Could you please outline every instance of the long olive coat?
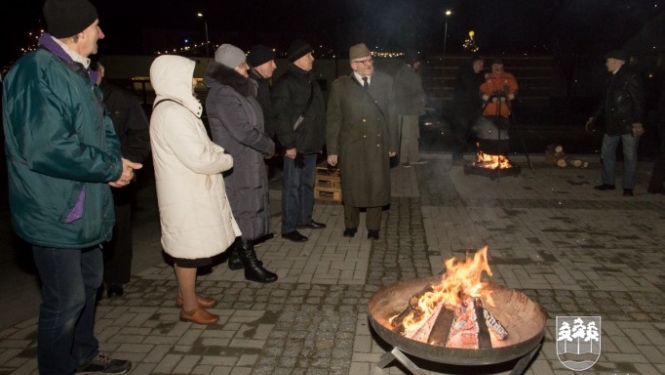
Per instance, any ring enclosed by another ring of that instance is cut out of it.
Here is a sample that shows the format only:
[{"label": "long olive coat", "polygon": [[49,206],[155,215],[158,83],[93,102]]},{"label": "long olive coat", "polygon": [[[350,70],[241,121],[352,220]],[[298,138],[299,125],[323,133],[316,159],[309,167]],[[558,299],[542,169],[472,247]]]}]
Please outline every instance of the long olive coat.
[{"label": "long olive coat", "polygon": [[389,152],[398,150],[398,137],[396,116],[394,110],[393,81],[391,77],[382,72],[375,72],[371,79],[370,87],[365,91],[353,75],[339,78],[332,83],[329,98],[327,116],[327,154],[338,155],[338,165],[341,171],[341,181],[344,204],[356,207],[373,207],[384,206],[390,203],[390,175]]}]

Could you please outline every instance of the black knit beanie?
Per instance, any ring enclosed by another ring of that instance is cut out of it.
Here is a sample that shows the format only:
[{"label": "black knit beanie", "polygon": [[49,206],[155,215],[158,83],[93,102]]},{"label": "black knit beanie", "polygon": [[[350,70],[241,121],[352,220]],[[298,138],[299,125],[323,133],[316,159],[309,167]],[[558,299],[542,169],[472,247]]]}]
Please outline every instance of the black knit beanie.
[{"label": "black knit beanie", "polygon": [[305,55],[312,52],[313,50],[312,46],[306,42],[302,40],[294,40],[291,44],[288,50],[287,55],[288,60],[293,63],[300,58]]},{"label": "black knit beanie", "polygon": [[260,44],[252,47],[247,58],[247,63],[252,67],[256,67],[275,59],[275,55],[271,49],[264,45]]},{"label": "black knit beanie", "polygon": [[91,25],[99,17],[95,6],[86,0],[47,0],[43,7],[43,12],[47,26],[47,30],[53,37],[61,39],[73,36],[81,32]]}]

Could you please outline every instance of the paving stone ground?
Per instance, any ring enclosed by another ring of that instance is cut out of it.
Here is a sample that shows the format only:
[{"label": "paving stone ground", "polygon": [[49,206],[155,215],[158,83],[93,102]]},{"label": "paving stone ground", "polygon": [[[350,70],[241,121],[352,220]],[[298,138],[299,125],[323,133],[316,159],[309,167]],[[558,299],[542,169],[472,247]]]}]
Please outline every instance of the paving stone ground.
[{"label": "paving stone ground", "polygon": [[[96,329],[102,350],[116,357],[133,360],[132,374],[270,375],[333,375],[404,374],[409,372],[395,361],[383,370],[375,366],[390,347],[373,332],[368,321],[367,302],[382,287],[398,281],[434,276],[444,271],[443,260],[488,246],[493,276],[488,280],[520,291],[542,305],[548,315],[543,345],[525,375],[560,375],[576,373],[564,367],[556,354],[556,316],[601,316],[601,353],[595,365],[579,375],[653,375],[665,373],[665,211],[665,196],[645,193],[651,164],[639,163],[636,197],[624,198],[619,191],[599,192],[591,187],[599,182],[600,166],[591,159],[589,169],[559,169],[547,166],[533,155],[533,171],[519,155],[513,158],[523,167],[520,176],[495,179],[464,173],[463,167],[452,167],[449,155],[423,154],[426,164],[392,169],[392,202],[385,214],[379,242],[367,240],[363,216],[357,236],[351,239],[342,237],[344,212],[339,204],[317,203],[313,217],[329,226],[323,230],[304,230],[310,241],[296,244],[277,238],[258,247],[260,259],[281,277],[275,284],[263,285],[245,281],[241,271],[230,271],[223,262],[202,273],[198,279],[198,291],[220,299],[213,312],[222,316],[219,322],[208,327],[178,321],[178,309],[173,305],[177,287],[171,266],[162,258],[154,188],[148,183],[141,188],[135,235],[136,271],[122,298],[99,300]],[[37,308],[26,302],[20,318],[0,310],[0,329],[0,374],[37,374],[36,351]],[[3,281],[3,290],[14,289],[2,297],[6,310],[17,297],[38,300],[38,287],[28,262],[18,258],[0,257],[0,268],[10,279]],[[509,374],[514,362],[487,367],[453,367],[418,361],[425,374]],[[279,178],[272,182],[271,201],[274,229],[279,234]],[[8,229],[6,208],[2,208],[2,250],[12,251],[17,245]]]}]

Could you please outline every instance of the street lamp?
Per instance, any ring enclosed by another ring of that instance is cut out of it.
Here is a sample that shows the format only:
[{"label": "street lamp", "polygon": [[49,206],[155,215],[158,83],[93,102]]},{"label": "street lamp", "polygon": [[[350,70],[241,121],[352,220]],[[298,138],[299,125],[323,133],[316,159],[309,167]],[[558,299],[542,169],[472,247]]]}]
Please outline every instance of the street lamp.
[{"label": "street lamp", "polygon": [[444,37],[443,54],[443,58],[445,59],[447,43],[448,29],[448,22],[449,18],[452,14],[452,11],[448,9],[449,10],[445,10],[444,15],[445,13],[445,18]]},{"label": "street lamp", "polygon": [[202,18],[204,22],[205,33],[206,53],[206,57],[208,57],[210,56],[210,52],[209,48],[210,44],[209,40],[208,31],[207,19],[204,17],[203,13],[199,12],[198,11],[197,16],[198,18]]}]

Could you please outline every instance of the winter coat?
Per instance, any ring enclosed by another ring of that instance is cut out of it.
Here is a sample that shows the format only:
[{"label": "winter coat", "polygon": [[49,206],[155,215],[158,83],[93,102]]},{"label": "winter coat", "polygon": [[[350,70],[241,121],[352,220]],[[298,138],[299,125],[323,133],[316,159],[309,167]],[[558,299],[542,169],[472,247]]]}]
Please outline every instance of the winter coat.
[{"label": "winter coat", "polygon": [[[277,134],[279,142],[286,150],[296,148],[298,152],[305,154],[315,154],[321,152],[325,139],[325,127],[326,123],[325,104],[318,82],[312,79],[311,74],[289,63],[289,69],[276,82],[271,94]],[[305,109],[312,93],[312,102],[298,128],[294,132],[294,125]]]},{"label": "winter coat", "polygon": [[482,71],[477,73],[473,70],[472,66],[466,65],[461,67],[456,82],[454,90],[453,99],[454,111],[462,118],[471,120],[479,117],[482,110],[482,100],[480,91],[480,87],[485,81],[484,74]]},{"label": "winter coat", "polygon": [[225,251],[240,233],[226,195],[224,178],[221,173],[233,167],[234,159],[223,148],[210,141],[200,117],[202,112],[201,103],[192,95],[192,80],[195,62],[183,57],[164,55],[155,59],[150,70],[151,83],[155,90],[156,97],[150,122],[150,133],[162,235],[161,241],[165,252],[173,257],[183,259],[199,259],[212,257]]},{"label": "winter coat", "polygon": [[10,211],[13,228],[20,237],[34,245],[59,248],[84,248],[93,246],[111,238],[114,221],[113,204],[109,182],[121,178],[122,168],[120,145],[110,119],[104,112],[101,92],[85,67],[71,58],[49,34],[43,34],[39,41],[41,48],[27,54],[16,63],[4,79],[3,116],[8,173]]},{"label": "winter coat", "polygon": [[387,205],[390,201],[390,167],[389,152],[398,150],[398,136],[393,94],[393,81],[391,77],[382,72],[375,72],[372,77],[370,87],[366,91],[353,75],[339,78],[332,83],[328,104],[326,134],[328,155],[338,155],[338,165],[341,171],[341,184],[344,204],[356,207],[375,207]]},{"label": "winter coat", "polygon": [[500,72],[498,73],[489,73],[485,81],[480,87],[480,91],[484,94],[490,96],[490,100],[487,103],[482,113],[485,116],[498,116],[509,117],[510,113],[510,102],[509,104],[507,95],[514,95],[518,89],[518,85],[516,79],[511,73],[505,72]]},{"label": "winter coat", "polygon": [[217,63],[210,63],[204,82],[209,89],[206,101],[206,110],[213,141],[223,147],[234,157],[235,163],[233,169],[225,174],[226,190],[244,240],[254,240],[270,233],[269,189],[264,160],[264,156],[274,154],[275,144],[264,132],[263,115],[259,104],[256,99],[256,82],[239,74],[234,70]]},{"label": "winter coat", "polygon": [[420,76],[411,66],[404,64],[400,70],[396,74],[394,78],[394,82],[396,113],[399,115],[406,115],[417,116],[425,114],[425,110],[427,98],[422,85],[422,80]]},{"label": "winter coat", "polygon": [[272,108],[270,90],[270,79],[262,78],[260,74],[253,69],[250,69],[250,77],[256,81],[258,86],[256,98],[259,103],[263,113],[264,121],[264,131],[269,137],[273,138],[275,134],[274,116]]},{"label": "winter coat", "polygon": [[605,133],[612,136],[628,134],[632,134],[632,123],[642,123],[645,111],[645,97],[642,79],[637,73],[624,66],[623,66],[607,80],[604,100],[600,104],[594,116],[594,120],[600,116],[603,119],[605,127]]},{"label": "winter coat", "polygon": [[[104,101],[115,131],[120,140],[123,158],[139,163],[144,163],[150,154],[150,145],[148,120],[142,107],[139,101],[131,92],[103,80],[99,86],[104,95]],[[112,189],[114,204],[117,206],[131,204],[133,199],[133,193],[136,188],[136,184],[132,183],[121,188],[116,188]]]}]

